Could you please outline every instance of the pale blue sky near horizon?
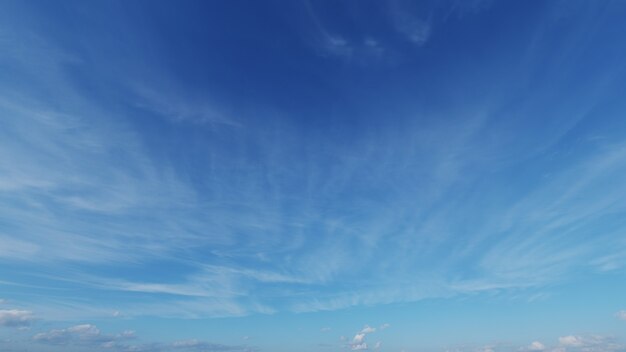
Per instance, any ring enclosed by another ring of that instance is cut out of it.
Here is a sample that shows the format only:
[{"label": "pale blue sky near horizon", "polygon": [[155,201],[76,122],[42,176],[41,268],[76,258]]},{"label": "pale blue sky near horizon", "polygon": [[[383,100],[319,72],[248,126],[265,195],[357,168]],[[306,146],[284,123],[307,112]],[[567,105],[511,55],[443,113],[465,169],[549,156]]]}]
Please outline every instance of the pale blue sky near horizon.
[{"label": "pale blue sky near horizon", "polygon": [[626,42],[626,1],[303,1],[88,1],[0,0],[0,351],[80,351],[145,352],[286,351],[597,352],[626,351]]}]

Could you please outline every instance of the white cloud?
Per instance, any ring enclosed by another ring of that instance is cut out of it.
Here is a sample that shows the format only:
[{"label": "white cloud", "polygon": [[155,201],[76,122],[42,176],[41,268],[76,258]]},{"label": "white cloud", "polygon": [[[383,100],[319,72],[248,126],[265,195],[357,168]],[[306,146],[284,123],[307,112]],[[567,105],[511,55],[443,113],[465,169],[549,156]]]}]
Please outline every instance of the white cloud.
[{"label": "white cloud", "polygon": [[82,324],[80,325],[74,326],[67,329],[68,333],[73,333],[85,335],[98,335],[100,334],[100,330],[95,326],[90,324]]},{"label": "white cloud", "polygon": [[13,327],[17,327],[17,328],[29,326],[34,319],[32,312],[24,310],[19,310],[13,309],[11,310],[0,310],[0,326]]},{"label": "white cloud", "polygon": [[330,327],[324,327],[319,330],[322,332],[328,332],[332,330]]},{"label": "white cloud", "polygon": [[33,340],[39,343],[58,346],[111,349],[115,351],[136,352],[169,352],[173,351],[192,352],[201,352],[228,351],[251,352],[256,349],[245,346],[232,346],[213,343],[192,339],[175,341],[170,343],[154,343],[132,344],[128,342],[136,338],[135,332],[131,330],[127,330],[117,334],[106,334],[94,325],[90,324],[81,324],[63,329],[54,329],[34,335]]},{"label": "white cloud", "polygon": [[626,310],[622,310],[616,313],[616,317],[621,320],[626,320]]},{"label": "white cloud", "polygon": [[378,328],[381,330],[384,330],[390,327],[390,324],[386,323],[382,325]]},{"label": "white cloud", "polygon": [[[350,349],[355,350],[364,350],[368,349],[368,344],[364,341],[367,335],[375,332],[376,328],[366,325],[357,333],[356,333],[349,345]],[[380,341],[374,346],[378,346],[374,348],[376,349],[380,347]]]},{"label": "white cloud", "polygon": [[569,335],[567,336],[559,337],[558,341],[560,345],[568,347],[579,347],[583,345],[583,338],[579,336]]},{"label": "white cloud", "polygon": [[367,334],[372,333],[376,331],[376,328],[371,327],[367,325],[361,330],[362,335],[363,334]]},{"label": "white cloud", "polygon": [[364,341],[363,343],[355,344],[351,345],[351,350],[364,350],[368,349],[368,347],[366,343]]},{"label": "white cloud", "polygon": [[121,342],[135,338],[135,332],[128,330],[115,335],[103,334],[95,325],[89,324],[81,324],[63,329],[53,329],[46,332],[39,333],[33,336],[33,340],[37,342],[53,345],[83,345],[90,346],[111,347]]},{"label": "white cloud", "polygon": [[527,348],[528,351],[542,351],[546,349],[545,345],[542,343],[538,341],[535,341],[531,343]]},{"label": "white cloud", "polygon": [[201,342],[195,339],[190,339],[192,340],[184,340],[176,341],[172,343],[172,346],[178,348],[185,347],[194,347],[199,345],[202,344]]},{"label": "white cloud", "polygon": [[353,338],[352,342],[354,343],[352,344],[360,344],[364,339],[366,335],[365,333],[357,333]]},{"label": "white cloud", "polygon": [[585,352],[595,352],[618,351],[623,350],[625,346],[616,342],[613,338],[599,335],[569,335],[567,336],[558,337],[559,345],[557,348],[563,350],[557,352],[563,352],[566,350],[573,349]]}]

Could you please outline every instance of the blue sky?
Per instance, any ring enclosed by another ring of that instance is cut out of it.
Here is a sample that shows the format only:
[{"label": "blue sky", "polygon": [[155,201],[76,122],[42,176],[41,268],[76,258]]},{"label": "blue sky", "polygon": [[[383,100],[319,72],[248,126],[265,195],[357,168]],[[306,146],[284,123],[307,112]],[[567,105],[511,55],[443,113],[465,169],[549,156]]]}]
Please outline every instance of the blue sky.
[{"label": "blue sky", "polygon": [[626,21],[626,2],[617,1],[17,1],[0,0],[0,351],[70,351],[155,352],[270,351],[612,352],[626,350]]}]

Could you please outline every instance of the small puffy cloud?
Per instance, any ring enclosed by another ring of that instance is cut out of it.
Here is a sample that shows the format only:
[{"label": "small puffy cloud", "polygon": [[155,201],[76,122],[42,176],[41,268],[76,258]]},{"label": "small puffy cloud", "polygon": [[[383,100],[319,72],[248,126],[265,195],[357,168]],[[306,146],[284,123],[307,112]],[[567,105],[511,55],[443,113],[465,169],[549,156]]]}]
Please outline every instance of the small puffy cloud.
[{"label": "small puffy cloud", "polygon": [[559,337],[559,348],[555,349],[555,352],[563,352],[570,349],[585,352],[596,352],[619,351],[625,350],[623,349],[626,347],[616,342],[613,338],[604,336],[594,335],[569,335],[567,336]]},{"label": "small puffy cloud", "polygon": [[366,335],[365,333],[357,333],[353,338],[352,342],[354,343],[352,344],[358,344],[362,343]]},{"label": "small puffy cloud", "polygon": [[376,328],[373,328],[367,325],[365,325],[365,326],[361,331],[362,334],[367,334],[372,333],[376,331]]},{"label": "small puffy cloud", "polygon": [[386,323],[382,325],[378,328],[381,330],[384,330],[390,327],[390,324]]},{"label": "small puffy cloud", "polygon": [[567,336],[559,337],[558,341],[560,345],[568,347],[578,347],[583,346],[583,338],[579,336],[569,335]]},{"label": "small puffy cloud", "polygon": [[358,350],[367,350],[368,348],[367,344],[364,342],[357,344],[352,344],[351,346],[351,350],[355,351]]},{"label": "small puffy cloud", "polygon": [[379,340],[374,346],[373,349],[376,350],[380,349],[380,348],[382,344]]},{"label": "small puffy cloud", "polygon": [[616,313],[616,317],[621,320],[626,320],[626,310],[622,310]]},{"label": "small puffy cloud", "polygon": [[98,335],[100,334],[100,330],[95,326],[90,324],[82,324],[80,325],[74,326],[67,329],[68,332],[73,333],[85,335]]},{"label": "small puffy cloud", "polygon": [[[365,341],[366,335],[376,332],[376,328],[366,325],[357,333],[356,333],[352,340],[349,344],[350,350],[367,350],[368,346]],[[380,345],[379,341],[375,346],[379,346],[373,348],[377,349]],[[384,324],[387,325],[389,324]]]},{"label": "small puffy cloud", "polygon": [[121,333],[117,335],[118,337],[126,339],[132,339],[136,337],[136,335],[135,331],[131,330],[126,330]]},{"label": "small puffy cloud", "polygon": [[30,325],[34,319],[32,312],[23,310],[10,309],[12,310],[0,310],[0,326],[11,327],[18,327],[16,328],[26,327]]},{"label": "small puffy cloud", "polygon": [[542,351],[546,349],[545,345],[542,343],[538,341],[533,341],[526,349],[526,350],[531,351]]}]

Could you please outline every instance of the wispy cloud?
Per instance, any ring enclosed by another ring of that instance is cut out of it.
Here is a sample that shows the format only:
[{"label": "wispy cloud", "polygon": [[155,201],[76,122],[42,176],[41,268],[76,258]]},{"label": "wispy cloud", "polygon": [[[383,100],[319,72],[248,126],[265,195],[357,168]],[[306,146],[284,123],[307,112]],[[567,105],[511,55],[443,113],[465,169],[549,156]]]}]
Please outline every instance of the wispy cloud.
[{"label": "wispy cloud", "polygon": [[396,30],[406,38],[411,43],[418,46],[422,46],[427,42],[431,35],[432,26],[427,20],[418,18],[416,15],[411,14],[410,10],[403,8],[398,8],[394,6],[391,11],[391,17]]},{"label": "wispy cloud", "polygon": [[[308,24],[302,30],[303,36],[317,54],[324,57],[334,58],[359,67],[365,67],[383,65],[396,65],[404,55],[404,49],[398,42],[408,43],[412,46],[420,47],[429,40],[433,26],[428,19],[424,19],[420,16],[425,14],[418,13],[407,3],[392,2],[378,5],[376,10],[387,17],[388,25],[373,32],[371,28],[364,28],[356,32],[350,32],[340,29],[344,26],[333,25],[331,20],[316,10],[316,4],[306,0],[303,4],[307,16],[302,20]],[[350,12],[356,18],[364,15],[352,8],[343,10]]]},{"label": "wispy cloud", "polygon": [[197,124],[220,125],[234,127],[242,127],[242,123],[225,113],[223,108],[218,108],[216,103],[211,104],[206,97],[193,100],[188,98],[184,98],[184,94],[171,89],[172,84],[162,84],[162,86],[170,88],[168,91],[160,91],[142,84],[136,84],[131,88],[137,97],[136,106],[149,111],[157,115],[175,122],[184,122]]},{"label": "wispy cloud", "polygon": [[[626,170],[626,149],[622,135],[590,140],[598,132],[577,130],[612,86],[615,75],[606,73],[588,84],[589,91],[581,96],[548,86],[519,97],[516,86],[478,103],[450,94],[450,107],[430,113],[410,101],[392,112],[394,124],[377,125],[388,113],[372,112],[362,128],[346,122],[347,136],[318,135],[290,120],[267,115],[260,124],[208,96],[167,81],[161,85],[146,77],[116,77],[127,96],[119,105],[92,95],[67,74],[67,65],[79,69],[88,63],[75,53],[66,53],[41,33],[42,39],[4,42],[3,57],[12,70],[37,90],[7,80],[0,88],[0,128],[0,220],[7,225],[0,228],[0,257],[14,269],[37,267],[37,279],[51,293],[29,292],[43,302],[90,314],[120,311],[129,316],[147,314],[190,317],[240,315],[281,311],[307,312],[489,292],[525,290],[574,277],[580,262],[606,272],[624,267],[624,241],[619,229],[599,226],[607,214],[621,214],[626,208],[626,186],[619,181]],[[369,31],[334,29],[310,3],[306,3],[314,45],[325,55],[354,61],[356,56],[385,56],[396,38]],[[550,43],[538,33],[519,71],[511,71],[511,77],[494,78],[493,86],[539,85],[543,79],[558,81],[560,72],[572,73],[582,54],[575,40],[563,51],[575,54],[561,72],[561,61],[547,67],[548,77],[526,74],[543,68],[535,48]],[[431,13],[390,7],[381,26],[410,43],[411,51],[437,38]],[[221,128],[207,128],[200,137],[185,124],[145,124],[144,114],[171,121],[200,123]],[[104,291],[130,299],[126,304],[95,299]],[[70,287],[88,290],[90,297],[72,297],[57,290]],[[24,290],[31,277],[15,274],[5,282],[19,283]],[[172,268],[173,273],[159,274],[160,267]]]}]

